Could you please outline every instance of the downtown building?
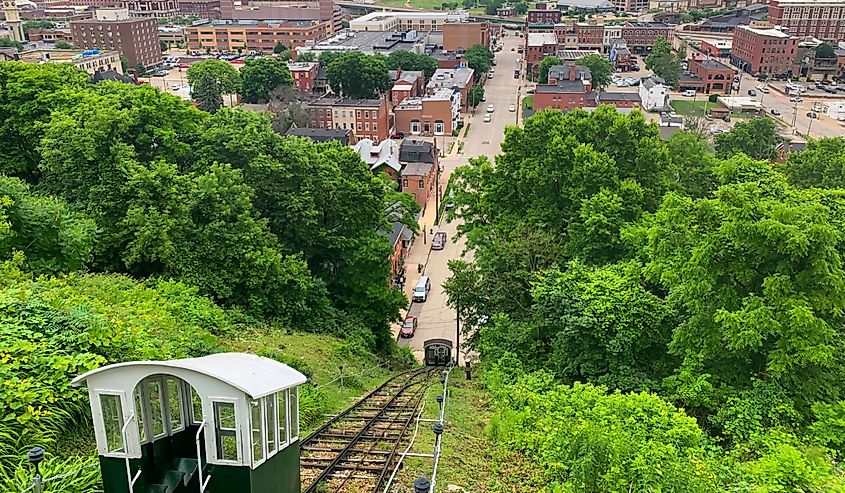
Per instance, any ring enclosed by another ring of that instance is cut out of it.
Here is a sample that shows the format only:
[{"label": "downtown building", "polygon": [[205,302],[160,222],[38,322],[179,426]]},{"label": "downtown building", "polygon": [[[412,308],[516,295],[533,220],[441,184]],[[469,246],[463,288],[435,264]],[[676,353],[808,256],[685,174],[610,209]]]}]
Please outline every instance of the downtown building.
[{"label": "downtown building", "polygon": [[116,9],[96,9],[94,18],[85,20],[71,21],[70,26],[73,43],[76,47],[87,50],[98,49],[117,52],[124,56],[127,60],[129,67],[146,66],[156,65],[162,61],[162,56],[157,22],[155,18],[130,17],[128,9],[124,8]]},{"label": "downtown building", "polygon": [[798,38],[778,29],[763,24],[757,24],[749,26],[737,26],[733,32],[731,52],[731,62],[743,71],[751,74],[782,75],[789,74],[794,70],[798,43]]},{"label": "downtown building", "polygon": [[845,40],[845,0],[769,0],[768,9],[768,22],[778,27],[788,34],[800,38],[813,37],[830,43],[836,46],[837,42]]}]

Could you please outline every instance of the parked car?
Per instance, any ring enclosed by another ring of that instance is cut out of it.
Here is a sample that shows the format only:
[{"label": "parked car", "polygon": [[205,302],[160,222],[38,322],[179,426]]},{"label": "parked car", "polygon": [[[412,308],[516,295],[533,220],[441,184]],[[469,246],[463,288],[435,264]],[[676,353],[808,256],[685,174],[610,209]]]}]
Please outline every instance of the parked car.
[{"label": "parked car", "polygon": [[486,109],[487,113],[491,113],[494,112],[494,106],[493,104],[489,104]]},{"label": "parked car", "polygon": [[442,231],[438,231],[434,236],[432,240],[432,250],[443,250],[445,247],[447,237],[446,233]]},{"label": "parked car", "polygon": [[490,123],[492,118],[490,114],[488,113],[489,114],[485,114],[484,119],[483,118],[484,123]]},{"label": "parked car", "polygon": [[684,90],[682,93],[683,96],[688,97],[695,97],[696,95],[696,91],[691,89],[687,89],[689,90]]},{"label": "parked car", "polygon": [[776,108],[772,108],[770,111],[771,114],[775,116],[778,116],[782,113]]},{"label": "parked car", "polygon": [[807,113],[806,116],[812,119],[814,119],[818,118],[818,113],[815,112],[815,111],[811,111]]},{"label": "parked car", "polygon": [[400,330],[400,336],[404,338],[410,338],[414,336],[418,323],[417,317],[412,316],[408,316],[404,320]]},{"label": "parked car", "polygon": [[802,102],[803,100],[803,98],[799,96],[794,97],[790,98],[790,102],[797,103]]},{"label": "parked car", "polygon": [[750,96],[755,96],[757,95],[756,91],[752,89],[753,90],[748,90],[747,94]]},{"label": "parked car", "polygon": [[487,79],[492,79],[494,78],[494,74],[491,72],[487,74]]},{"label": "parked car", "polygon": [[516,106],[514,105],[510,105],[509,108],[509,112],[515,112],[516,110]]}]

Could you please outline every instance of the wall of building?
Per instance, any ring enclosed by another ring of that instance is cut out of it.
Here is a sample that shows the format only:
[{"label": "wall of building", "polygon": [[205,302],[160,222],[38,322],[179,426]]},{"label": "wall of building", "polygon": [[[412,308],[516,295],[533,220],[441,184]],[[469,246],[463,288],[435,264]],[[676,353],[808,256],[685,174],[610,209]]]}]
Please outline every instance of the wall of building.
[{"label": "wall of building", "polygon": [[445,23],[443,26],[443,49],[452,52],[457,52],[462,50],[466,50],[477,44],[481,44],[488,47],[490,46],[490,36],[489,23],[471,23],[461,22],[459,23]]},{"label": "wall of building", "polygon": [[117,51],[125,56],[131,68],[140,64],[146,66],[154,65],[160,63],[162,59],[159,34],[156,20],[152,18],[136,18],[122,21],[98,21],[93,19],[71,22],[71,30],[74,46],[84,49],[101,49]]}]

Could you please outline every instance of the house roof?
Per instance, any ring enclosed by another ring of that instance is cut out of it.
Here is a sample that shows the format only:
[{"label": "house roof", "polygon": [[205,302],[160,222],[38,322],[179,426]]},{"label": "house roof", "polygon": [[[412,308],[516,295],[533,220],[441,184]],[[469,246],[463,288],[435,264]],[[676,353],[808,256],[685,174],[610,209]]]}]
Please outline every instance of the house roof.
[{"label": "house roof", "polygon": [[535,91],[537,93],[585,93],[585,86],[582,80],[579,79],[574,81],[560,80],[555,85],[543,84],[537,84]]},{"label": "house roof", "polygon": [[382,166],[387,166],[398,172],[402,169],[399,160],[399,154],[397,142],[389,138],[377,144],[372,140],[366,138],[361,140],[354,146],[354,150],[369,167],[371,170],[375,170]]},{"label": "house roof", "polygon": [[437,69],[429,81],[427,86],[429,89],[440,88],[448,88],[457,87],[461,90],[471,84],[474,72],[474,70],[468,67],[459,67],[454,69]]},{"label": "house roof", "polygon": [[427,176],[430,172],[433,166],[433,163],[421,162],[412,162],[405,165],[401,172],[401,176]]},{"label": "house roof", "polygon": [[[569,77],[570,69],[573,65],[569,63],[565,63],[561,65],[554,65],[549,68],[548,78],[563,79],[568,80]],[[576,79],[591,80],[592,76],[590,69],[584,66],[579,65],[575,65],[576,74],[575,75]]]},{"label": "house roof", "polygon": [[641,78],[641,85],[647,89],[651,89],[659,85],[666,85],[665,81],[661,78],[656,76],[651,76],[647,77]]},{"label": "house roof", "polygon": [[400,146],[399,159],[401,162],[414,163],[435,163],[434,147],[433,143],[419,140],[404,140]]},{"label": "house roof", "polygon": [[557,45],[557,36],[553,33],[528,33],[527,45],[530,47],[536,47],[548,45]]},{"label": "house roof", "polygon": [[302,128],[291,128],[284,134],[287,136],[295,136],[308,138],[315,142],[321,142],[338,141],[345,145],[349,145],[349,136],[352,132],[347,129],[333,129],[311,128],[304,127]]},{"label": "house roof", "polygon": [[389,77],[396,83],[403,81],[413,84],[418,78],[423,76],[423,71],[403,71],[393,70],[389,70],[388,73]]},{"label": "house roof", "polygon": [[134,84],[134,80],[130,77],[119,73],[112,69],[102,71],[98,71],[93,74],[91,80],[92,83],[95,83],[103,81],[114,81],[127,83]]},{"label": "house roof", "polygon": [[703,67],[710,70],[732,70],[730,67],[723,63],[716,60],[703,60],[698,62],[693,62],[699,64]]},{"label": "house roof", "polygon": [[[191,371],[225,383],[243,392],[252,398],[256,399],[284,389],[303,384],[307,381],[304,375],[290,367],[272,359],[245,353],[218,353],[201,357],[164,361],[138,361],[118,363],[101,367],[78,376],[71,382],[75,386],[83,386],[87,380],[93,377],[113,377],[114,383],[121,383],[120,375],[124,373],[136,373],[128,370],[138,368],[150,374],[161,373],[168,374],[168,369],[178,369]],[[130,392],[134,390],[135,382],[127,382]],[[107,390],[123,390],[121,389],[103,389]]]},{"label": "house roof", "polygon": [[[638,93],[622,92],[603,92],[598,95],[598,99],[600,102],[609,101],[636,101],[640,103],[641,99]],[[596,98],[595,97],[595,92],[591,92],[588,96],[592,99]]]}]

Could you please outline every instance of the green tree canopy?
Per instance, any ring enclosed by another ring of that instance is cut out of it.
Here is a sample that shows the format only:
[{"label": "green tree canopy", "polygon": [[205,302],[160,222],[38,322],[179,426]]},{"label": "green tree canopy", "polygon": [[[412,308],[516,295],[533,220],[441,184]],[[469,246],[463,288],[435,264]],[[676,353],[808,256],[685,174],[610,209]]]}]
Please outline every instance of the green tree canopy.
[{"label": "green tree canopy", "polygon": [[316,57],[313,52],[308,51],[304,51],[297,54],[296,61],[303,62],[312,62],[317,61]]},{"label": "green tree canopy", "polygon": [[845,139],[838,137],[809,141],[806,148],[800,152],[791,152],[784,169],[791,184],[798,187],[805,188],[816,187],[820,188],[845,189]]},{"label": "green tree canopy", "polygon": [[482,101],[485,95],[485,91],[483,86],[479,84],[474,84],[470,89],[468,93],[468,104],[474,108],[478,106]]},{"label": "green tree canopy", "polygon": [[603,91],[610,83],[614,68],[612,64],[606,57],[594,53],[581,58],[575,61],[576,64],[584,66],[590,69],[592,76],[592,87],[598,92]]},{"label": "green tree canopy", "polygon": [[386,61],[388,68],[392,70],[399,69],[405,70],[424,71],[426,80],[430,78],[438,68],[437,62],[433,57],[423,54],[418,54],[403,50],[398,50],[388,54]]},{"label": "green tree canopy", "polygon": [[269,101],[271,92],[282,86],[290,86],[294,83],[286,63],[278,58],[262,57],[258,58],[248,58],[240,71],[241,85],[241,94],[245,103],[265,103]]},{"label": "green tree canopy", "polygon": [[547,84],[549,71],[552,66],[559,65],[563,63],[561,59],[553,55],[545,56],[538,67],[538,82],[541,84]]},{"label": "green tree canopy", "polygon": [[467,49],[464,57],[469,67],[474,70],[476,79],[480,78],[482,73],[488,72],[490,70],[494,56],[490,49],[485,46],[480,44],[477,44]]},{"label": "green tree canopy", "polygon": [[212,113],[220,109],[223,104],[222,95],[237,93],[240,87],[240,78],[238,72],[227,62],[214,59],[210,59],[191,65],[186,73],[192,96],[202,110]]},{"label": "green tree canopy", "polygon": [[650,53],[644,59],[646,68],[653,71],[655,75],[662,78],[671,86],[677,86],[681,72],[681,64],[683,60],[673,54],[671,45],[667,39],[663,37],[657,37]]},{"label": "green tree canopy", "polygon": [[334,92],[350,98],[357,99],[376,98],[390,88],[391,82],[386,64],[383,57],[374,55],[370,56],[357,51],[344,53],[334,58],[327,66],[326,73],[329,85]]},{"label": "green tree canopy", "polygon": [[743,153],[752,158],[760,160],[775,158],[776,147],[781,139],[777,132],[777,126],[771,118],[762,117],[752,119],[746,122],[738,122],[727,132],[717,135],[715,139],[716,156],[725,160],[738,153]]},{"label": "green tree canopy", "polygon": [[817,46],[815,50],[815,54],[816,58],[836,58],[836,54],[835,50],[833,46],[827,43],[822,43]]}]

